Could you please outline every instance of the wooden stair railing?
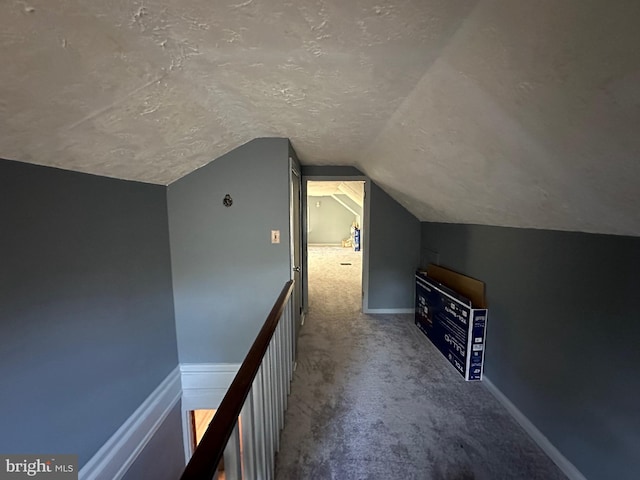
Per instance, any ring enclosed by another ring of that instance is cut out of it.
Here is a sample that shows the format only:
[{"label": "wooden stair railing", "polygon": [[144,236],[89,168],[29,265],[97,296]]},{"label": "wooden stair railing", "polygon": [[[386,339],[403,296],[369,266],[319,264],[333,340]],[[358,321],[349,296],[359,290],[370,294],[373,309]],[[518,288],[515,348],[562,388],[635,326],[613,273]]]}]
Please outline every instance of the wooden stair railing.
[{"label": "wooden stair railing", "polygon": [[[287,395],[293,371],[293,364],[295,327],[292,320],[293,316],[290,300],[294,282],[291,280],[286,283],[217,410],[210,424],[182,474],[181,480],[209,480],[213,479],[228,443],[237,427],[238,418],[244,406],[265,357],[273,340],[274,349],[267,355],[270,365],[265,365],[264,377],[268,378],[269,382],[260,381],[262,389],[267,382],[272,386],[265,392],[266,398],[260,401],[265,407],[264,422],[268,424],[261,427],[265,443],[272,441],[273,445],[256,447],[265,449],[264,454],[272,457],[266,459],[262,468],[267,470],[257,477],[271,478],[273,474],[273,456],[277,450],[280,429],[282,428]],[[281,323],[280,339],[274,339],[274,334]],[[281,318],[288,321],[280,322]]]}]

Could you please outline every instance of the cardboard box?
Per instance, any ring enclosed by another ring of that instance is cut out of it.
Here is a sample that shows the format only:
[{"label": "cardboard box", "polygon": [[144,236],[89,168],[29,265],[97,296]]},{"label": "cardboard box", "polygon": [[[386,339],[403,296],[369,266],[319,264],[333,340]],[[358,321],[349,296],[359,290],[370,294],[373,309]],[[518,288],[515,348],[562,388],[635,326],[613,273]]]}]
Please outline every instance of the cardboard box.
[{"label": "cardboard box", "polygon": [[485,347],[485,336],[488,311],[486,304],[484,283],[438,266],[430,265],[426,272],[416,272],[416,302],[415,323],[426,335],[429,339],[467,381],[482,381]]}]

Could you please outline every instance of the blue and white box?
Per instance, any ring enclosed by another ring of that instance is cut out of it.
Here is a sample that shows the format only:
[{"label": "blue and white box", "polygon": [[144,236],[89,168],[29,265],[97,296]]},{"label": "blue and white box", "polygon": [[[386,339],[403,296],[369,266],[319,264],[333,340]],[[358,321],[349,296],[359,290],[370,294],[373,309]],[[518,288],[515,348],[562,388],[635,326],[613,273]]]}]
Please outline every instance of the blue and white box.
[{"label": "blue and white box", "polygon": [[488,310],[484,308],[474,308],[470,300],[432,278],[423,272],[416,272],[416,302],[415,323],[425,334],[429,339],[467,381],[482,381],[485,347],[485,335]]}]

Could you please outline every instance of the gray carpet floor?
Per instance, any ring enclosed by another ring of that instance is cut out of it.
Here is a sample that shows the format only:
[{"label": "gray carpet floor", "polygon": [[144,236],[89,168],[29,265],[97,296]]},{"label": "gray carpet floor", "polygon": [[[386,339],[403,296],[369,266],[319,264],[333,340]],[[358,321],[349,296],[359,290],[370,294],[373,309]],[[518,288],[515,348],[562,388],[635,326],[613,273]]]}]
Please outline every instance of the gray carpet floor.
[{"label": "gray carpet floor", "polygon": [[464,382],[414,324],[412,315],[365,315],[360,312],[360,283],[361,255],[346,249],[336,248],[309,248],[309,313],[300,334],[297,365],[276,464],[276,479],[432,479],[437,480],[562,479],[566,478],[481,384]]}]

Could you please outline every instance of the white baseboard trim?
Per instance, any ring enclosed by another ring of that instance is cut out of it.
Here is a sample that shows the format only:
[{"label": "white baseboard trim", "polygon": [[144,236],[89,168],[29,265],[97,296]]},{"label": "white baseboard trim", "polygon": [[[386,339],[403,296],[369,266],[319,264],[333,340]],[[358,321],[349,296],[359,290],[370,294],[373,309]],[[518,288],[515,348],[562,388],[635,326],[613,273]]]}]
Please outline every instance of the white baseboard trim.
[{"label": "white baseboard trim", "polygon": [[143,450],[179,400],[181,395],[181,382],[180,369],[176,367],[85,465],[79,472],[79,480],[120,480]]},{"label": "white baseboard trim", "polygon": [[586,480],[586,478],[549,440],[493,383],[485,375],[482,382],[486,388],[505,408],[516,421],[529,435],[533,440],[551,459],[563,472],[570,480]]},{"label": "white baseboard trim", "polygon": [[415,308],[410,308],[387,309],[372,309],[368,308],[363,310],[363,313],[368,314],[410,314],[415,313]]}]

